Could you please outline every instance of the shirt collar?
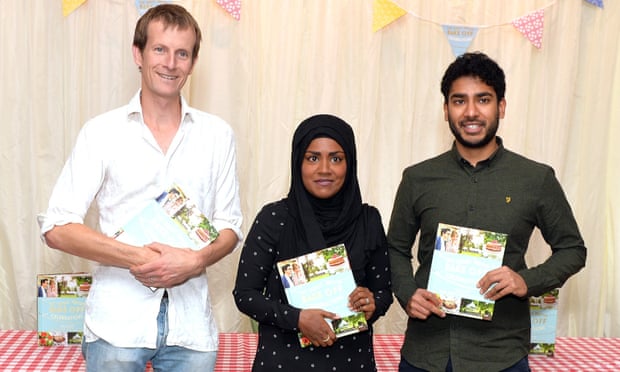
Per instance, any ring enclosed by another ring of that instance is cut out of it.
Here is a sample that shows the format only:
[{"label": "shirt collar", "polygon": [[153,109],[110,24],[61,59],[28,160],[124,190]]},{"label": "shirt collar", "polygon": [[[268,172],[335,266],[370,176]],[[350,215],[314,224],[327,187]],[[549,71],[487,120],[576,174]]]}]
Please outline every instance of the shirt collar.
[{"label": "shirt collar", "polygon": [[[141,91],[140,89],[131,99],[128,105],[128,118],[139,119],[142,115],[142,109],[140,101]],[[180,97],[181,101],[182,115],[181,126],[187,121],[194,122],[194,114],[193,110],[187,103],[183,96]]]},{"label": "shirt collar", "polygon": [[[503,145],[503,141],[501,137],[497,136],[495,137],[498,148],[492,153],[488,159],[478,162],[477,167],[475,168],[490,167],[494,162],[494,160],[500,158],[503,153],[504,153],[505,149]],[[461,166],[465,166],[473,168],[471,164],[466,159],[461,156],[456,147],[456,143],[454,141],[453,143],[451,151],[454,157]]]}]

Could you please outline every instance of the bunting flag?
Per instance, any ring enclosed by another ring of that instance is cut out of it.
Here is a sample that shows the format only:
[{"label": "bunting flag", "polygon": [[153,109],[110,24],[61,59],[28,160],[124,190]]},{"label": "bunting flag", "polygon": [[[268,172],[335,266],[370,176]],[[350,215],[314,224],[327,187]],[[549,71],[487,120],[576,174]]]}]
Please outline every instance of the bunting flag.
[{"label": "bunting flag", "polygon": [[586,2],[601,8],[603,8],[603,0],[585,0]]},{"label": "bunting flag", "polygon": [[[511,24],[520,32],[539,50],[542,46],[542,41],[544,25],[544,10],[558,3],[559,0],[549,0],[550,2],[537,10],[509,22],[500,22],[495,24],[477,25],[445,25],[440,23],[435,20],[423,17],[409,10],[405,9],[398,4],[396,0],[374,0],[373,9],[374,13],[373,18],[373,31],[375,32],[393,22],[405,14],[409,14],[414,17],[420,20],[441,26],[449,41],[454,54],[458,56],[465,52],[472,41],[476,36],[478,29],[496,27]],[[590,3],[602,7],[603,5],[603,0],[584,0]]]},{"label": "bunting flag", "polygon": [[62,4],[63,16],[67,16],[84,3],[87,1],[85,0],[62,0]]},{"label": "bunting flag", "polygon": [[443,30],[452,49],[454,55],[457,57],[465,53],[478,32],[478,27],[458,26],[446,25],[442,25]]},{"label": "bunting flag", "polygon": [[241,8],[241,0],[216,0],[217,4],[219,5],[225,10],[234,18],[238,21],[240,20]]},{"label": "bunting flag", "polygon": [[390,0],[374,0],[373,9],[373,33],[393,22],[407,13],[404,9],[401,8]]},{"label": "bunting flag", "polygon": [[142,16],[149,9],[155,6],[159,5],[163,3],[168,3],[171,1],[169,0],[135,0],[135,5],[138,11],[139,16]]},{"label": "bunting flag", "polygon": [[512,22],[513,26],[523,34],[536,48],[540,49],[542,46],[542,40],[544,24],[544,9],[541,9],[524,16],[517,19]]}]

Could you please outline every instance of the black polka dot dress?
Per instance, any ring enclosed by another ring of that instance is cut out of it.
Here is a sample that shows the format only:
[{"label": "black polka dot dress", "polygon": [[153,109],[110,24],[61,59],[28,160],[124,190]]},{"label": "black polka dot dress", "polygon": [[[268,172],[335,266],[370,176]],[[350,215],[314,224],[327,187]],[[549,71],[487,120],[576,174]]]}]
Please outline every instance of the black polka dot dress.
[{"label": "black polka dot dress", "polygon": [[[284,370],[297,372],[308,371],[348,371],[376,371],[376,367],[372,340],[372,323],[386,312],[392,302],[392,293],[390,289],[390,275],[386,241],[383,238],[372,252],[356,251],[354,247],[346,247],[357,284],[371,289],[377,309],[369,321],[369,330],[337,339],[331,347],[300,347],[297,326],[300,310],[287,304],[281,279],[275,266],[277,262],[283,259],[297,256],[309,252],[297,252],[294,248],[283,247],[279,244],[283,228],[290,220],[285,201],[281,200],[267,205],[259,212],[247,237],[240,258],[235,287],[233,293],[238,308],[259,323],[259,340],[252,371],[261,371],[270,372]],[[378,211],[374,207],[365,206],[366,212],[374,216],[368,220],[381,224]]]}]

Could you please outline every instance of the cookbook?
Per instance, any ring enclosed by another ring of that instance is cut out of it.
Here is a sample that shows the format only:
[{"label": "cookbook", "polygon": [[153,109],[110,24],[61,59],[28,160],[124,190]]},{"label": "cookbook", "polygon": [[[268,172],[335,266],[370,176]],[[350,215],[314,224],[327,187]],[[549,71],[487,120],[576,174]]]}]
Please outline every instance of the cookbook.
[{"label": "cookbook", "polygon": [[531,327],[531,340],[529,353],[532,355],[541,355],[554,356],[555,352],[556,331],[557,325],[557,318],[559,298],[559,289],[555,289],[538,296],[533,296],[529,298],[530,305]]},{"label": "cookbook", "polygon": [[57,273],[53,274],[37,274],[37,322],[38,346],[80,345],[83,337],[83,331],[85,304],[92,282],[91,273]]},{"label": "cookbook", "polygon": [[508,234],[440,223],[437,229],[435,249],[434,248],[428,285],[428,290],[435,293],[441,300],[442,310],[449,314],[485,320],[491,320],[494,312],[494,301],[485,299],[483,294],[480,294],[476,284],[487,272],[501,267]]},{"label": "cookbook", "polygon": [[[335,246],[324,248],[305,255],[277,262],[277,267],[281,277],[287,299],[290,304],[300,309],[319,308],[338,314],[341,318],[334,320],[326,319],[326,321],[334,331],[337,337],[342,337],[363,331],[368,330],[368,326],[364,312],[354,312],[348,308],[348,296],[357,287],[352,272],[344,243]],[[310,341],[299,333],[300,346],[305,347],[311,345]]]},{"label": "cookbook", "polygon": [[120,229],[114,234],[115,238],[128,244],[140,246],[153,242],[158,242],[177,247],[187,247],[199,249],[214,241],[220,233],[213,227],[207,217],[203,214],[192,200],[188,198],[178,185],[173,185],[158,197],[152,200]]}]

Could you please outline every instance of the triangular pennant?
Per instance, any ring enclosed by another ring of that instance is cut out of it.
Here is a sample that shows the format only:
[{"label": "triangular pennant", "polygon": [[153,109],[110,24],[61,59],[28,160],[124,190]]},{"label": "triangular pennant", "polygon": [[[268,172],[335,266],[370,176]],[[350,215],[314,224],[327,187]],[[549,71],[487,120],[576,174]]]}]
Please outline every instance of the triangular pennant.
[{"label": "triangular pennant", "polygon": [[165,1],[167,0],[135,0],[135,5],[138,11],[139,16],[142,16],[149,9],[163,3],[169,3],[170,1],[171,0]]},{"label": "triangular pennant", "polygon": [[443,30],[452,49],[454,55],[457,57],[465,53],[473,40],[477,34],[478,28],[476,27],[460,26],[442,25]]},{"label": "triangular pennant", "polygon": [[598,7],[603,8],[603,0],[584,0],[587,2]]},{"label": "triangular pennant", "polygon": [[373,6],[373,33],[380,29],[393,22],[407,13],[404,9],[401,8],[397,5],[389,0],[375,0]]},{"label": "triangular pennant", "polygon": [[536,48],[540,49],[542,46],[542,40],[544,25],[544,8],[536,11],[522,17],[512,22],[513,26],[523,34]]},{"label": "triangular pennant", "polygon": [[231,16],[237,20],[240,20],[241,8],[241,0],[216,0],[217,4],[219,5],[228,12]]},{"label": "triangular pennant", "polygon": [[67,16],[84,3],[87,1],[85,0],[62,0],[62,4],[63,16]]}]

